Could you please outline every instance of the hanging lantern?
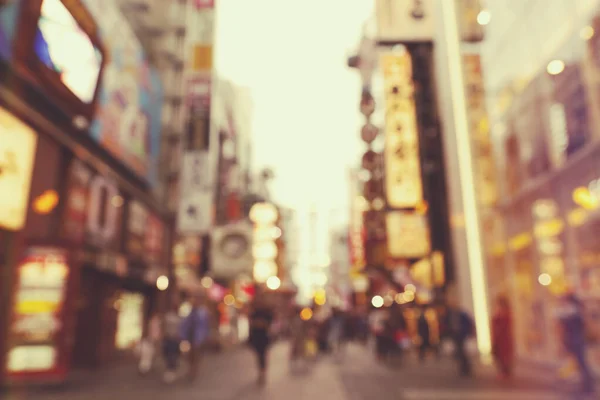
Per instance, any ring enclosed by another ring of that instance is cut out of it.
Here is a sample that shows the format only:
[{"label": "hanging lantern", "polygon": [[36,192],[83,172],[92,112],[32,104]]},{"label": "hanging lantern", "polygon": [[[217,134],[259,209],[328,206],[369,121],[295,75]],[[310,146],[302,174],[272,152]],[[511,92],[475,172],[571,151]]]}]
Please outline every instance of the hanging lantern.
[{"label": "hanging lantern", "polygon": [[371,144],[377,137],[379,133],[379,128],[377,127],[373,124],[369,122],[367,122],[361,129],[361,139],[368,144]]}]

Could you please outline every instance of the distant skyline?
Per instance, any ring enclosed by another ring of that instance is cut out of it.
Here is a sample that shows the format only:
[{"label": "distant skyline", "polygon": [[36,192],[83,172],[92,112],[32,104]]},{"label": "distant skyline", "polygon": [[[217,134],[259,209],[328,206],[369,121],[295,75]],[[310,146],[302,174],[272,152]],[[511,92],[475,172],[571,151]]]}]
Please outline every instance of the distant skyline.
[{"label": "distant skyline", "polygon": [[363,147],[359,139],[359,130],[363,120],[358,111],[361,87],[359,73],[346,67],[346,58],[355,51],[359,41],[363,22],[367,19],[373,7],[372,0],[349,1],[345,0],[220,0],[217,5],[215,65],[220,76],[251,89],[254,106],[252,133],[253,160],[255,168],[271,167],[276,175],[270,186],[274,199],[284,206],[307,212],[313,204],[321,213],[339,209],[343,214],[348,207],[347,167],[358,165]]}]

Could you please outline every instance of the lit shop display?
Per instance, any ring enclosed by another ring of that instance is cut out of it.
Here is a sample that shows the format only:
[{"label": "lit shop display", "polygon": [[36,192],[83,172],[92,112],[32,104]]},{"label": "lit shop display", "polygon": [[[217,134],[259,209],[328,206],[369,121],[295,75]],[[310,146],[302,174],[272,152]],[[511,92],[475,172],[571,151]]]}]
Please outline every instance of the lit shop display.
[{"label": "lit shop display", "polygon": [[11,230],[20,230],[25,222],[29,197],[33,167],[37,144],[37,135],[31,128],[4,109],[0,107],[0,193],[9,195],[0,195],[0,228]]},{"label": "lit shop display", "polygon": [[118,299],[115,305],[118,311],[115,344],[117,349],[125,350],[130,349],[137,345],[142,338],[144,323],[144,295],[133,293],[122,293]]},{"label": "lit shop display", "polygon": [[64,378],[69,366],[69,355],[67,350],[68,322],[69,317],[66,307],[71,271],[68,261],[68,252],[62,248],[52,247],[31,247],[26,250],[25,256],[17,269],[17,281],[14,299],[13,315],[10,327],[7,358],[5,368],[10,379],[27,379],[28,375],[44,376],[51,380],[60,380]]},{"label": "lit shop display", "polygon": [[386,54],[382,56],[381,60],[385,89],[385,107],[386,111],[385,134],[385,174],[388,205],[393,208],[407,208],[416,207],[423,202],[423,193],[420,160],[419,143],[414,95],[414,86],[412,80],[412,63],[410,54],[405,49],[404,51]]}]

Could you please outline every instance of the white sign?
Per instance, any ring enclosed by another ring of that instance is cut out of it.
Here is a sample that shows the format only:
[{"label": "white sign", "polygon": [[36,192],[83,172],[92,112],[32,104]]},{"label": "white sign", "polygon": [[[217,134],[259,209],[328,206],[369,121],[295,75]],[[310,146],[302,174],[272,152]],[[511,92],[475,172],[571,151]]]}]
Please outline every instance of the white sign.
[{"label": "white sign", "polygon": [[0,227],[14,231],[22,229],[25,223],[29,200],[30,189],[37,144],[37,135],[31,128],[4,109],[0,107]]},{"label": "white sign", "polygon": [[378,31],[377,40],[388,42],[415,42],[432,41],[435,33],[435,12],[433,0],[376,0],[376,16]]},{"label": "white sign", "polygon": [[212,226],[212,207],[213,201],[212,192],[206,191],[187,196],[181,199],[178,215],[178,229],[179,233],[188,234],[202,234],[207,232]]},{"label": "white sign", "polygon": [[212,178],[209,160],[209,154],[205,151],[189,151],[184,154],[181,176],[181,197],[178,215],[178,227],[179,233],[190,234],[202,234],[207,232],[210,228],[212,224],[213,189]]},{"label": "white sign", "polygon": [[224,278],[236,278],[244,274],[252,274],[254,264],[254,260],[252,255],[253,239],[253,226],[245,221],[225,226],[213,228],[211,241],[212,271],[215,277]]}]

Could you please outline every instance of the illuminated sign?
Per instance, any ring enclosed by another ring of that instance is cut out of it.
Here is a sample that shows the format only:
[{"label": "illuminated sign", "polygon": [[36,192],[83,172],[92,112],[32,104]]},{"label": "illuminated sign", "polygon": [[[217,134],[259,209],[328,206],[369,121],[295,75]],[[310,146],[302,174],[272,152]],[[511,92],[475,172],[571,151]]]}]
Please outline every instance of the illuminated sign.
[{"label": "illuminated sign", "polygon": [[28,206],[31,181],[37,143],[37,135],[32,129],[7,111],[0,107],[0,194],[0,227],[10,230],[20,230],[24,227]]},{"label": "illuminated sign", "polygon": [[431,251],[431,247],[427,217],[423,215],[415,213],[400,211],[395,212],[389,212],[386,219],[388,242],[388,251],[391,258],[419,258],[427,256]]},{"label": "illuminated sign", "polygon": [[83,102],[88,103],[93,101],[102,64],[102,55],[98,48],[93,44],[89,36],[81,29],[80,25],[65,6],[61,0],[43,0],[41,7],[41,13],[38,22],[38,29],[34,43],[34,50],[39,60],[50,69],[58,73],[63,84]]},{"label": "illuminated sign", "polygon": [[10,374],[37,373],[52,373],[60,368],[61,358],[60,340],[64,335],[64,317],[63,310],[67,293],[67,284],[69,276],[69,269],[67,261],[67,252],[61,249],[48,247],[29,248],[26,256],[17,269],[17,283],[10,334],[11,347],[8,352],[6,368]]},{"label": "illuminated sign", "polygon": [[382,56],[381,62],[383,73],[385,92],[386,121],[385,126],[385,146],[386,190],[389,206],[396,208],[408,208],[415,207],[423,201],[419,145],[416,114],[416,109],[413,96],[414,88],[412,81],[412,66],[410,53],[406,52],[389,53]]}]

